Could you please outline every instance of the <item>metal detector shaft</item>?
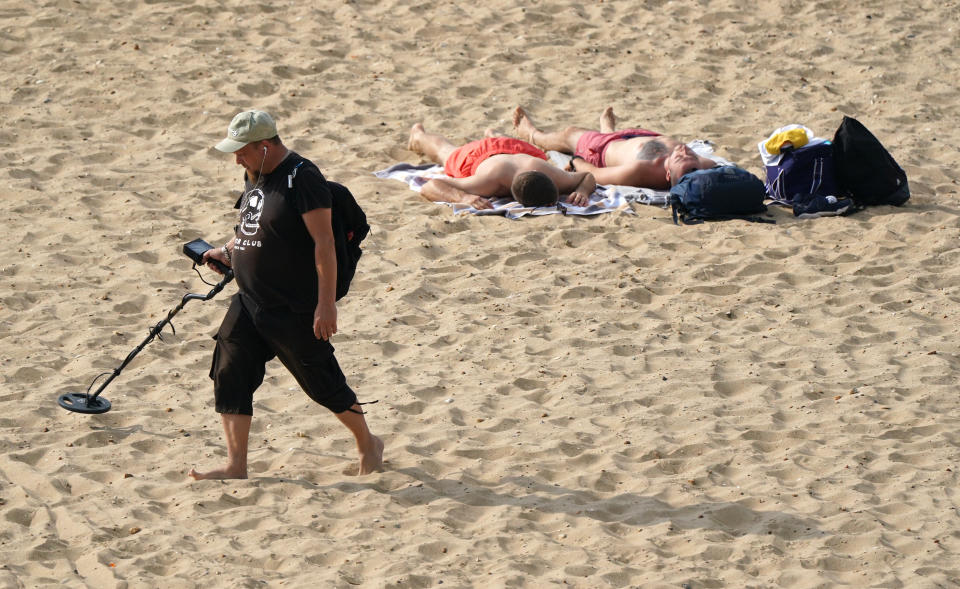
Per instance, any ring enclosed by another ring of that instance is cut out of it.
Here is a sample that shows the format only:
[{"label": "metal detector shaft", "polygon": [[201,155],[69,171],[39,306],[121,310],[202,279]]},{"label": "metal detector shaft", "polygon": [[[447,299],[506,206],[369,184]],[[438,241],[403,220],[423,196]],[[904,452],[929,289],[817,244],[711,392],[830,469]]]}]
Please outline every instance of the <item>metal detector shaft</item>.
[{"label": "metal detector shaft", "polygon": [[189,293],[183,296],[179,305],[170,311],[165,318],[152,327],[148,335],[124,360],[99,387],[93,394],[81,393],[68,393],[60,396],[58,401],[62,408],[81,413],[100,413],[108,411],[112,405],[105,399],[97,399],[100,394],[121,372],[154,338],[159,337],[163,329],[167,324],[171,324],[171,329],[175,332],[170,320],[190,301],[195,300],[205,301],[212,298],[222,290],[234,277],[233,271],[225,267],[224,278],[214,286],[207,294]]},{"label": "metal detector shaft", "polygon": [[[89,398],[95,399],[120,373],[152,340],[160,334],[165,326],[171,323],[171,319],[191,300],[198,300],[205,301],[211,299],[223,289],[234,277],[232,270],[228,270],[221,281],[216,284],[206,295],[195,293],[189,293],[183,296],[179,305],[168,312],[167,316],[153,327],[146,338],[136,348],[130,352],[123,362],[113,372]],[[175,328],[171,327],[175,334]]]}]

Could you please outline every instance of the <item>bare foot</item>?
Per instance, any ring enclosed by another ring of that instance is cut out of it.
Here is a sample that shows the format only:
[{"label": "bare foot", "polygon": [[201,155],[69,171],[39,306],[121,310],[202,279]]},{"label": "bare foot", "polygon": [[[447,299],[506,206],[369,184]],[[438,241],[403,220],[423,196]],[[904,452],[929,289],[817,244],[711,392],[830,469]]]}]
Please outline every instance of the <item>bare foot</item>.
[{"label": "bare foot", "polygon": [[384,445],[381,439],[375,435],[371,434],[372,447],[368,451],[360,450],[360,462],[358,475],[363,475],[382,471],[383,453]]},{"label": "bare foot", "polygon": [[615,131],[616,119],[612,107],[607,107],[600,116],[600,131],[603,133],[611,133]]},{"label": "bare foot", "polygon": [[199,472],[192,468],[187,475],[196,480],[213,480],[236,479],[247,479],[247,474],[246,469],[236,469],[228,466],[226,467],[205,472]]},{"label": "bare foot", "polygon": [[522,106],[518,106],[513,113],[513,123],[517,136],[528,142],[533,143],[534,134],[538,131],[525,111]]},{"label": "bare foot", "polygon": [[503,134],[497,131],[492,128],[489,127],[484,130],[484,137],[490,138],[495,137],[501,137],[504,135]]},{"label": "bare foot", "polygon": [[418,154],[422,155],[422,149],[420,144],[420,140],[425,131],[424,126],[420,123],[416,123],[411,128],[408,144],[408,150]]}]

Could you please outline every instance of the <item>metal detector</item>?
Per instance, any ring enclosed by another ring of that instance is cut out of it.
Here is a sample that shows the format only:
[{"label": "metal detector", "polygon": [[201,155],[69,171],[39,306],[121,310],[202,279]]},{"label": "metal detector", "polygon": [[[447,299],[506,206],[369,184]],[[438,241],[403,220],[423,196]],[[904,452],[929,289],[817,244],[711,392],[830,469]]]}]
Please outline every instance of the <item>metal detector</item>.
[{"label": "metal detector", "polygon": [[[206,261],[211,262],[224,274],[223,278],[207,294],[189,293],[184,295],[179,305],[168,313],[166,317],[150,329],[149,334],[125,359],[120,365],[111,372],[105,372],[95,377],[85,393],[67,393],[59,396],[58,404],[66,410],[79,413],[92,414],[106,413],[112,406],[110,402],[100,394],[121,372],[143,348],[155,338],[162,340],[161,332],[168,323],[175,335],[175,328],[170,321],[190,300],[206,301],[212,298],[224,288],[234,277],[232,269],[211,258]],[[199,238],[184,245],[184,253],[194,261],[194,268],[204,265],[203,253],[214,247]],[[99,378],[106,375],[110,375],[94,393],[90,395],[90,390]]]}]

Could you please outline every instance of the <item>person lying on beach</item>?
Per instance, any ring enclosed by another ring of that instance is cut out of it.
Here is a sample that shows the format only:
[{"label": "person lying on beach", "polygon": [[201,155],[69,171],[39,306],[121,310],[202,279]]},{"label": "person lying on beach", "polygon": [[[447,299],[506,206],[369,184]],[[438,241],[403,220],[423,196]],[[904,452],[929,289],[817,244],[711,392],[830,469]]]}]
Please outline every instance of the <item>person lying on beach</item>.
[{"label": "person lying on beach", "polygon": [[698,155],[683,142],[656,132],[638,128],[615,130],[616,118],[611,107],[607,107],[600,116],[600,131],[571,126],[558,131],[545,131],[536,127],[522,106],[518,106],[513,113],[513,122],[517,136],[543,149],[573,154],[569,170],[592,172],[597,183],[665,190],[676,184],[684,174],[695,170],[716,167],[716,161]]},{"label": "person lying on beach", "polygon": [[549,162],[545,153],[533,145],[515,138],[503,136],[487,128],[483,138],[458,147],[441,135],[427,132],[420,122],[411,127],[408,149],[433,161],[444,165],[444,173],[450,178],[433,178],[420,189],[422,197],[432,202],[465,203],[476,209],[492,209],[491,198],[510,197],[526,207],[554,206],[562,195],[566,195],[566,203],[585,207],[597,185],[593,175],[587,171],[565,172]]}]

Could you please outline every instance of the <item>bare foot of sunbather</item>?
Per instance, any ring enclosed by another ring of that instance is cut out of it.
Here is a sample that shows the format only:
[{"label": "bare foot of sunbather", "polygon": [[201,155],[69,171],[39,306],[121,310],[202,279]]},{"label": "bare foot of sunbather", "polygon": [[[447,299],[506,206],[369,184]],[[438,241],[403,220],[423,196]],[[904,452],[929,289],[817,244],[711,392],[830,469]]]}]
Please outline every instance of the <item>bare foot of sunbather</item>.
[{"label": "bare foot of sunbather", "polygon": [[607,107],[601,115],[599,120],[600,126],[600,132],[605,133],[612,133],[615,131],[616,119],[612,107]]},{"label": "bare foot of sunbather", "polygon": [[420,143],[420,139],[425,132],[424,126],[418,122],[411,127],[408,143],[408,150],[418,154],[422,154]]},{"label": "bare foot of sunbather", "polygon": [[547,131],[539,129],[535,126],[522,106],[518,106],[513,113],[513,121],[516,135],[520,138],[533,144],[545,151],[553,150],[565,153],[574,153],[579,139],[587,129],[573,126],[568,126],[559,130]]},{"label": "bare foot of sunbather", "polygon": [[427,132],[421,123],[416,123],[411,128],[407,148],[413,152],[424,156],[437,163],[443,164],[447,157],[457,148],[451,142],[441,135]]},{"label": "bare foot of sunbather", "polygon": [[519,138],[531,143],[535,143],[534,136],[538,130],[533,124],[528,115],[522,106],[518,106],[514,111],[512,119],[516,134]]}]

